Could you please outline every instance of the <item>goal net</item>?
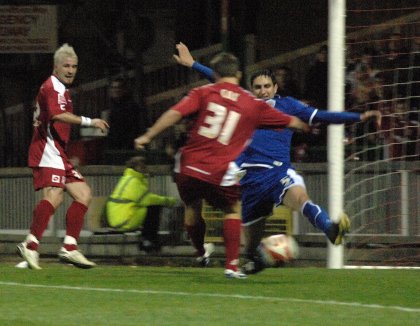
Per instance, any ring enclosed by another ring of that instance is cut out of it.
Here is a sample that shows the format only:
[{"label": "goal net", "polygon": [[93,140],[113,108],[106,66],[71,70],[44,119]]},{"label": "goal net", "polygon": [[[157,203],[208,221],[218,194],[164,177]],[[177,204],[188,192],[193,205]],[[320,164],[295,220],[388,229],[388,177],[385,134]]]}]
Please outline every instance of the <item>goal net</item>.
[{"label": "goal net", "polygon": [[419,1],[353,0],[346,3],[346,89],[345,93],[346,109],[355,112],[362,112],[373,109],[380,110],[383,115],[382,125],[379,129],[372,123],[355,124],[346,129],[344,210],[351,216],[352,230],[348,237],[345,255],[345,265],[386,266],[420,266],[420,130],[419,126],[420,94],[420,5]]}]

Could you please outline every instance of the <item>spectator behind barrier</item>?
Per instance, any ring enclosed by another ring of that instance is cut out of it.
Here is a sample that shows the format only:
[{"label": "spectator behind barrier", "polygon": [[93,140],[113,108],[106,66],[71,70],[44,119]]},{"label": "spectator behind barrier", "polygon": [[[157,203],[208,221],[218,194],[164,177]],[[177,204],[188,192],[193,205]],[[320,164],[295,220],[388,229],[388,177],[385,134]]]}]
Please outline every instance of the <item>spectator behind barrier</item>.
[{"label": "spectator behind barrier", "polygon": [[110,227],[120,231],[134,231],[142,228],[142,235],[139,241],[139,247],[147,252],[159,250],[161,245],[158,236],[160,211],[162,206],[174,206],[177,201],[175,197],[160,196],[149,191],[149,183],[145,158],[141,156],[135,156],[127,161],[123,175],[118,182],[107,202],[106,207],[106,211],[107,221]]},{"label": "spectator behind barrier", "polygon": [[283,97],[290,96],[301,100],[301,93],[296,81],[294,80],[292,71],[289,67],[285,66],[276,66],[273,70],[276,80],[278,87],[277,94]]}]

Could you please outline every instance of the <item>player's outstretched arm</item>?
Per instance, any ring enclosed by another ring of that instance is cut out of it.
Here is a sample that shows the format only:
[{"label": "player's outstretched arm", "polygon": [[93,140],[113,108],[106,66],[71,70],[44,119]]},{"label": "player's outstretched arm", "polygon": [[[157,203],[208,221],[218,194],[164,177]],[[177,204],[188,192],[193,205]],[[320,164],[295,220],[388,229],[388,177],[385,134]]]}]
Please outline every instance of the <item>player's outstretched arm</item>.
[{"label": "player's outstretched arm", "polygon": [[134,147],[136,150],[140,150],[144,149],[145,145],[149,144],[153,138],[154,138],[167,128],[173,125],[177,122],[182,119],[182,115],[177,111],[170,109],[163,114],[162,114],[158,120],[148,129],[146,133],[138,137],[134,141]]},{"label": "player's outstretched arm", "polygon": [[192,56],[187,46],[181,42],[175,45],[178,52],[178,55],[174,54],[173,56],[175,60],[176,60],[178,64],[183,65],[190,68],[192,67],[195,61]]},{"label": "player's outstretched arm", "polygon": [[195,61],[187,46],[181,42],[175,45],[178,52],[178,55],[174,54],[173,56],[175,60],[176,60],[178,64],[191,68],[204,75],[209,81],[214,82],[214,78],[213,71],[212,69],[199,63],[199,62]]},{"label": "player's outstretched arm", "polygon": [[316,113],[311,123],[316,123],[318,122],[332,124],[341,124],[349,122],[363,122],[369,119],[374,117],[376,121],[377,126],[380,127],[381,125],[381,113],[377,110],[373,110],[367,111],[363,113],[351,112],[343,111],[345,112],[340,112],[320,110],[316,109]]},{"label": "player's outstretched arm", "polygon": [[101,129],[102,132],[105,132],[109,127],[108,123],[105,120],[97,118],[93,119],[87,117],[75,115],[69,112],[66,112],[61,114],[55,115],[52,119],[52,120],[72,124],[77,124],[82,126],[83,127],[92,127],[96,128]]}]

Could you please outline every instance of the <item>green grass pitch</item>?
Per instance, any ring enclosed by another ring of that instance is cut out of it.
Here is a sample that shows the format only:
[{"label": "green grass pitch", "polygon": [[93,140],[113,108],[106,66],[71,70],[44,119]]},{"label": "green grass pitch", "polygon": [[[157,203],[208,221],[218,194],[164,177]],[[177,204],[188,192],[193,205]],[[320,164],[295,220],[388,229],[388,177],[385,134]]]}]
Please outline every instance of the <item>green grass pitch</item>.
[{"label": "green grass pitch", "polygon": [[43,325],[138,325],[297,325],[350,325],[405,325],[420,325],[420,272],[416,270],[332,270],[321,268],[287,268],[269,269],[243,280],[225,279],[222,268],[163,267],[103,266],[88,270],[82,270],[71,266],[52,263],[42,265],[44,270],[36,271],[15,268],[13,263],[1,263],[0,268],[0,325]]}]

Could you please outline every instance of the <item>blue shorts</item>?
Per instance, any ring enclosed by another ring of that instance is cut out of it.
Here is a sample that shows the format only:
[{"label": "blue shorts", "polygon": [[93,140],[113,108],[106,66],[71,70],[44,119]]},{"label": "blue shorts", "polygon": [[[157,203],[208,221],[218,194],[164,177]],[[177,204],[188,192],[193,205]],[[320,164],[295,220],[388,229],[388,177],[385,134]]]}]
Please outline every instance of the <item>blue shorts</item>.
[{"label": "blue shorts", "polygon": [[242,178],[240,182],[241,186],[242,224],[249,225],[269,216],[272,214],[273,205],[280,205],[287,190],[291,187],[297,185],[305,187],[303,179],[294,169],[288,166],[271,167],[273,168],[257,167],[247,168],[246,173]]}]

